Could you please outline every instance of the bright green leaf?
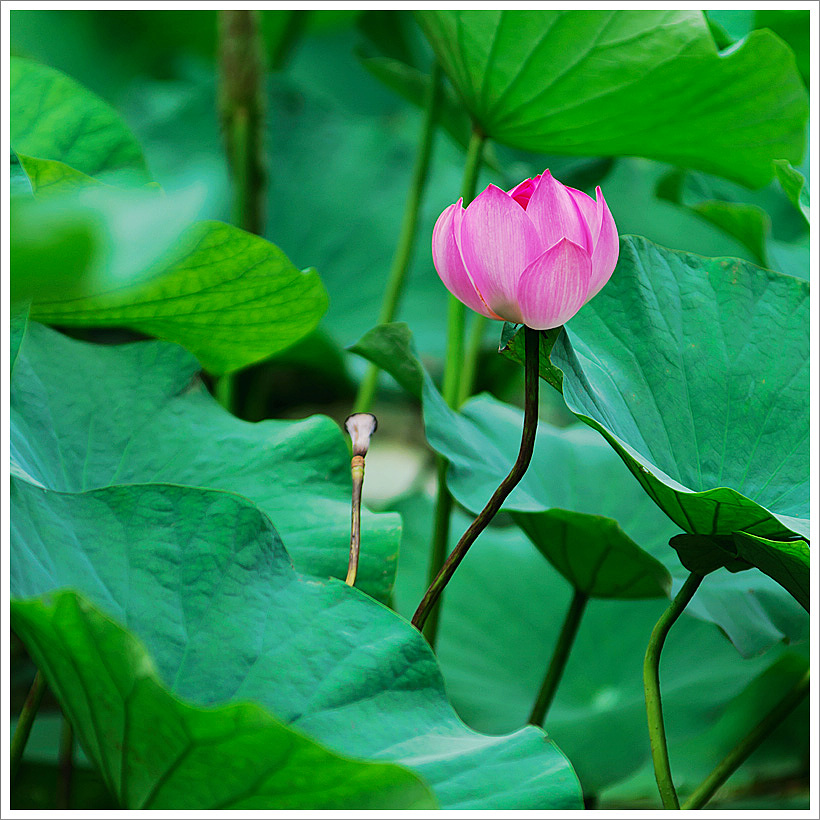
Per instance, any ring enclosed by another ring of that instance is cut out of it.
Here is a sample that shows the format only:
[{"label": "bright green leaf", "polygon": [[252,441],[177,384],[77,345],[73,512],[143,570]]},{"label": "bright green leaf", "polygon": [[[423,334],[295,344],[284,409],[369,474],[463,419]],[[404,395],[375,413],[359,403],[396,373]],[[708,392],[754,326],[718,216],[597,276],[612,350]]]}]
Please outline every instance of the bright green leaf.
[{"label": "bright green leaf", "polygon": [[790,45],[794,53],[797,66],[807,86],[809,85],[810,67],[810,9],[757,9],[754,13],[753,25],[755,29],[768,28]]},{"label": "bright green leaf", "polygon": [[[506,737],[487,737],[465,727],[448,704],[434,656],[423,637],[402,618],[340,581],[303,577],[294,572],[289,557],[269,519],[248,501],[232,493],[166,484],[123,485],[78,493],[55,492],[13,477],[14,532],[12,541],[11,588],[14,599],[28,600],[72,588],[137,637],[154,660],[158,679],[177,698],[200,707],[255,701],[287,725],[342,755],[405,765],[431,786],[442,808],[580,808],[577,780],[564,757],[536,728],[528,727]],[[107,779],[136,806],[161,782],[163,768],[152,768],[158,755],[147,746],[148,755],[138,760],[142,781],[121,782],[116,766]],[[79,699],[82,725],[89,726],[100,713],[115,708],[91,674],[89,700]],[[117,742],[123,721],[115,721],[116,735],[96,732],[106,748],[95,754],[93,734],[86,730],[87,752],[104,760],[113,753],[128,762]],[[230,779],[225,767],[192,771],[190,780]],[[169,743],[164,722],[142,722],[161,747]],[[59,663],[63,649],[44,646],[40,654],[46,665]],[[141,657],[131,656],[125,669],[140,671]],[[177,735],[173,759],[184,750]],[[127,680],[117,686],[124,698],[129,689]]]},{"label": "bright green leaf", "polygon": [[281,722],[254,702],[207,709],[192,705],[174,696],[159,679],[153,662],[142,643],[74,592],[59,592],[48,600],[12,601],[11,616],[15,631],[22,637],[86,748],[121,806],[130,809],[293,809],[435,809],[437,804],[425,784],[409,771],[391,764],[356,761],[338,755]]},{"label": "bright green leaf", "polygon": [[[550,362],[541,365],[553,381],[555,368],[563,374],[563,394],[568,407],[609,441],[656,504],[686,532],[704,535],[729,535],[738,530],[773,540],[808,534],[808,304],[809,283],[731,259],[706,259],[656,246],[641,237],[622,237],[619,265],[605,289],[573,319],[553,347]],[[520,357],[520,333],[513,342]]]},{"label": "bright green leaf", "polygon": [[316,271],[300,272],[275,245],[224,223],[202,222],[187,230],[167,257],[158,262],[151,276],[129,288],[97,292],[85,298],[62,302],[39,300],[32,305],[32,316],[40,321],[69,326],[123,326],[180,343],[197,356],[208,371],[218,374],[238,369],[277,353],[314,329],[327,307],[327,295]]},{"label": "bright green leaf", "polygon": [[[13,469],[49,488],[74,492],[118,484],[166,483],[215,488],[238,493],[254,501],[274,522],[299,570],[321,578],[345,576],[349,554],[350,520],[350,454],[340,429],[329,418],[317,416],[301,421],[268,420],[257,424],[244,423],[221,409],[197,377],[198,363],[179,347],[167,343],[143,342],[122,346],[101,346],[75,341],[34,322],[29,325],[15,371],[11,400],[11,448]],[[395,514],[376,515],[363,511],[359,586],[373,596],[386,601],[392,587],[401,527]]]},{"label": "bright green leaf", "polygon": [[437,56],[478,125],[493,139],[525,150],[588,155],[638,155],[712,172],[758,187],[772,178],[772,159],[783,157],[796,162],[802,157],[808,112],[808,99],[789,47],[768,31],[754,31],[741,47],[720,56],[701,11],[494,11],[438,10],[415,12]]},{"label": "bright green leaf", "polygon": [[776,541],[745,533],[735,533],[734,538],[740,557],[755,565],[787,589],[804,608],[809,612],[810,594],[810,552],[808,543],[804,540],[784,541]]},{"label": "bright green leaf", "polygon": [[67,76],[49,67],[24,58],[12,57],[10,61],[10,137],[13,148],[27,156],[59,161],[84,174],[95,176],[108,172],[127,172],[138,182],[148,182],[148,175],[141,149],[131,131],[121,118],[108,104]]},{"label": "bright green leaf", "polygon": [[776,160],[774,164],[777,177],[784,191],[791,201],[805,217],[806,221],[810,223],[810,198],[808,182],[801,173],[796,170],[787,160]]},{"label": "bright green leaf", "polygon": [[19,162],[30,183],[33,192],[38,196],[51,196],[57,194],[69,193],[85,187],[103,184],[92,177],[85,174],[60,161],[35,158],[18,153]]}]

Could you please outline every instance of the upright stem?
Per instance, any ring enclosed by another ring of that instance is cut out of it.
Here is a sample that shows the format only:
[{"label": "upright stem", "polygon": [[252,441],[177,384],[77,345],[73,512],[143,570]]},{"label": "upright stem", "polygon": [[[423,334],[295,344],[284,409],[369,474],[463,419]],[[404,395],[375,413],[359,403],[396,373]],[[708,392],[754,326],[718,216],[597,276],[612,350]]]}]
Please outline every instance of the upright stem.
[{"label": "upright stem", "polygon": [[[391,322],[395,317],[404,287],[411,260],[417,229],[420,207],[428,175],[441,91],[441,68],[434,62],[426,101],[423,125],[410,188],[406,202],[399,239],[389,275],[379,318],[379,324]],[[369,412],[377,389],[379,367],[371,363],[359,388],[353,412]]]},{"label": "upright stem", "polygon": [[808,669],[801,679],[777,704],[764,718],[715,768],[683,804],[682,809],[701,809],[713,797],[715,793],[771,732],[778,727],[781,723],[809,692],[810,675]]},{"label": "upright stem", "polygon": [[72,781],[74,766],[74,738],[73,729],[67,717],[63,715],[59,757],[59,769],[56,802],[56,809],[66,809],[70,808]]},{"label": "upright stem", "polygon": [[352,486],[351,533],[348,570],[345,583],[350,586],[354,586],[357,573],[360,547],[360,524],[361,500],[365,466],[364,457],[360,455],[354,455],[351,462]]},{"label": "upright stem", "polygon": [[472,326],[464,357],[464,365],[459,387],[458,406],[462,405],[472,394],[474,385],[478,359],[487,323],[486,317],[476,314],[473,318]]},{"label": "upright stem", "polygon": [[[264,230],[267,176],[264,159],[265,96],[264,92],[265,64],[263,43],[259,28],[259,12],[254,10],[228,10],[219,12],[219,80],[218,103],[223,139],[232,180],[232,222],[244,230],[261,235]],[[218,400],[229,410],[235,410],[235,374],[225,374],[218,379],[215,392]]]},{"label": "upright stem", "polygon": [[22,708],[16,728],[10,744],[10,782],[14,781],[21,762],[26,745],[36,716],[44,694],[46,686],[42,673],[38,670]]},{"label": "upright stem", "polygon": [[507,476],[501,483],[487,504],[465,532],[428,589],[411,621],[418,629],[422,629],[430,611],[435,605],[447,584],[470,547],[496,514],[508,496],[523,477],[530,463],[533,451],[538,422],[539,356],[539,331],[525,327],[525,407],[522,437],[519,453],[515,463]]},{"label": "upright stem", "polygon": [[651,748],[656,780],[664,809],[676,809],[680,808],[671,772],[667,747],[661,700],[659,672],[660,655],[668,632],[694,595],[703,579],[701,575],[691,573],[678,593],[658,621],[651,634],[644,661],[643,671],[645,695]]},{"label": "upright stem", "polygon": [[[448,298],[448,330],[445,368],[442,389],[443,397],[449,406],[455,409],[458,405],[464,350],[465,306],[450,294]],[[440,454],[436,459],[438,486],[431,554],[428,578],[428,586],[432,587],[443,565],[449,539],[450,523],[453,501],[446,484],[447,461]],[[479,130],[475,129],[469,143],[462,185],[463,206],[467,204],[474,198],[483,152],[485,138]],[[438,623],[437,615],[423,632],[431,646],[435,647]]]},{"label": "upright stem", "polygon": [[573,644],[588,600],[588,596],[576,588],[568,610],[543,682],[530,716],[529,723],[538,726],[542,726],[553,700],[564,671]]}]

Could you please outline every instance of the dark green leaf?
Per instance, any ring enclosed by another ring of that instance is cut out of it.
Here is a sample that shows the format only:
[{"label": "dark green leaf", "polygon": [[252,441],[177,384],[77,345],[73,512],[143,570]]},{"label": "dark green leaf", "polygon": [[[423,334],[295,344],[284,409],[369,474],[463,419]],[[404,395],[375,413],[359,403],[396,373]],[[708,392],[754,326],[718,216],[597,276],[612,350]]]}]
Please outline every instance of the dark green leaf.
[{"label": "dark green leaf", "polygon": [[688,571],[705,576],[723,567],[736,572],[751,568],[752,564],[738,558],[733,537],[724,535],[714,536],[683,533],[670,538],[670,545],[675,549],[682,564]]},{"label": "dark green leaf", "polygon": [[424,375],[424,371],[417,357],[410,330],[406,323],[393,323],[378,326],[369,331],[357,342],[348,348],[352,352],[369,360],[388,373],[413,397],[421,400]]},{"label": "dark green leaf", "polygon": [[639,155],[716,173],[758,187],[772,178],[772,160],[781,157],[795,162],[802,156],[808,111],[807,96],[789,47],[768,31],[754,31],[740,48],[719,56],[705,19],[700,11],[434,11],[415,12],[438,58],[474,118],[492,139],[531,151],[593,155]]},{"label": "dark green leaf", "polygon": [[[83,728],[84,747],[98,759],[110,785],[129,805],[140,806],[157,799],[178,807],[190,789],[224,790],[206,801],[239,801],[236,785],[246,767],[219,763],[244,747],[236,729],[259,729],[261,706],[285,725],[345,756],[405,764],[432,786],[443,808],[580,808],[577,780],[560,752],[537,729],[527,728],[506,737],[485,737],[466,728],[448,705],[434,656],[423,637],[404,620],[343,582],[298,576],[269,519],[248,501],[232,493],[166,484],[123,485],[78,493],[56,492],[13,477],[14,531],[11,574],[16,623],[64,700],[82,675],[89,699],[76,692],[71,718]],[[217,724],[210,765],[187,768],[197,747],[186,753],[184,728],[166,721],[168,698],[150,679],[153,672],[132,642],[128,655],[98,631],[85,632],[55,591],[75,590],[141,641],[154,661],[157,681],[177,699],[198,707],[231,706],[209,714]],[[75,669],[61,647],[24,620],[27,610],[41,613],[54,604],[54,628],[64,639],[82,641],[81,654],[99,650],[111,682]],[[174,797],[164,795],[164,773],[183,752],[173,771],[180,779]],[[154,691],[164,709],[149,713],[142,686]],[[122,699],[142,717],[123,723]],[[265,761],[256,744],[266,742],[258,734],[247,760]],[[150,681],[132,690],[132,676]],[[261,805],[250,792],[249,806]]]},{"label": "dark green leaf", "polygon": [[787,589],[804,608],[809,612],[810,596],[810,556],[809,545],[805,540],[783,541],[776,541],[745,533],[735,533],[734,538],[739,556],[756,566]]},{"label": "dark green leaf", "polygon": [[[76,341],[31,322],[17,363],[11,399],[13,468],[48,488],[75,492],[109,485],[156,482],[215,488],[238,493],[254,501],[274,522],[299,570],[321,578],[345,576],[348,561],[350,524],[350,455],[340,429],[329,418],[318,416],[302,421],[267,421],[256,424],[243,423],[223,410],[212,398],[197,377],[197,361],[176,345],[155,342],[103,347]],[[372,596],[386,600],[392,587],[401,526],[395,514],[374,515],[365,510],[362,519],[362,550],[358,584]]]},{"label": "dark green leaf", "polygon": [[129,173],[137,183],[148,181],[148,175],[141,149],[127,125],[108,104],[64,74],[46,66],[24,58],[12,57],[10,63],[10,139],[15,150],[31,157],[59,161],[84,174],[95,176],[108,172]]},{"label": "dark green leaf", "polygon": [[810,222],[810,197],[808,183],[802,174],[798,171],[786,160],[775,160],[775,167],[776,175],[786,194],[794,205],[804,216],[807,222]]},{"label": "dark green leaf", "polygon": [[11,615],[15,630],[22,637],[103,776],[107,786],[124,809],[337,809],[436,808],[436,803],[425,783],[409,771],[391,764],[362,762],[340,756],[278,720],[256,703],[245,702],[207,710],[176,698],[158,678],[153,661],[140,641],[74,592],[59,592],[46,601],[13,601]]}]

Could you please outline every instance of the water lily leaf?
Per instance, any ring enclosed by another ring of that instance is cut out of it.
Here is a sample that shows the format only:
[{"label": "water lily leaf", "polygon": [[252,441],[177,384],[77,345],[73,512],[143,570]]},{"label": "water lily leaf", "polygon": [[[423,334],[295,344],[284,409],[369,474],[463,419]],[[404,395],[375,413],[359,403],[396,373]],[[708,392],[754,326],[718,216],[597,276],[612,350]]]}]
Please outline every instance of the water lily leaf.
[{"label": "water lily leaf", "polygon": [[757,9],[754,13],[753,25],[755,29],[766,28],[771,30],[791,46],[794,53],[797,66],[808,88],[809,85],[810,67],[810,16],[809,9],[792,10],[770,9]]},{"label": "water lily leaf", "polygon": [[94,176],[108,172],[126,173],[137,183],[147,182],[149,178],[142,151],[135,137],[117,112],[101,99],[61,72],[28,59],[12,56],[10,64],[10,139],[15,150],[30,157],[59,161],[84,174]]},{"label": "water lily leaf", "polygon": [[277,353],[314,330],[327,308],[327,296],[316,270],[299,271],[279,248],[263,239],[220,222],[199,222],[186,231],[145,277],[130,287],[96,292],[70,301],[39,299],[32,304],[32,316],[40,321],[68,326],[125,327],[180,343],[197,356],[205,368],[216,374],[236,370]]},{"label": "water lily leaf", "polygon": [[776,160],[774,164],[777,177],[784,191],[790,200],[805,218],[806,222],[810,222],[810,198],[808,182],[801,173],[785,160]]},{"label": "water lily leaf", "polygon": [[[611,526],[610,558],[623,556],[630,564],[611,566],[596,578],[596,594],[630,594],[618,585],[630,579],[630,565],[645,588],[664,591],[669,578],[653,559],[657,559],[673,577],[673,593],[690,574],[667,543],[677,530],[640,487],[616,453],[594,431],[579,427],[560,430],[542,422],[539,426],[533,463],[505,504],[519,525],[532,527],[540,550],[569,580],[587,588],[595,565],[575,560],[576,553],[596,561],[589,544],[573,542],[566,556],[551,537],[569,510],[576,526],[572,535],[586,539],[585,525]],[[424,411],[427,436],[432,446],[452,460],[447,483],[456,498],[471,511],[482,508],[514,461],[518,451],[523,420],[521,411],[485,396],[474,398],[458,414],[450,410],[425,376]],[[686,611],[703,620],[718,624],[742,655],[750,658],[781,642],[800,643],[808,638],[808,621],[803,610],[782,587],[760,572],[741,579],[721,568],[701,586]],[[425,373],[415,356],[409,329],[400,323],[375,327],[353,349],[366,358],[379,356],[387,372],[396,373],[410,369]],[[561,329],[541,334],[541,360],[548,363],[547,353]],[[401,338],[403,343],[392,348],[392,357],[382,355],[391,340]],[[538,522],[545,522],[545,531],[537,534]],[[410,614],[425,590],[420,589]],[[643,548],[636,554],[632,539]],[[508,338],[514,326],[504,326]],[[599,533],[597,545],[605,544]]]},{"label": "water lily leaf", "polygon": [[[148,341],[120,346],[99,346],[73,340],[31,321],[15,369],[11,397],[11,457],[13,469],[48,488],[74,492],[111,485],[156,482],[215,488],[238,493],[254,501],[274,522],[299,570],[321,578],[345,576],[349,551],[350,515],[350,454],[340,429],[329,418],[317,416],[301,421],[266,421],[256,424],[244,423],[220,408],[197,377],[198,363],[177,345]],[[392,586],[400,537],[400,522],[396,514],[374,514],[362,511],[362,550],[357,585],[376,598],[387,600]]]},{"label": "water lily leaf", "polygon": [[83,173],[62,162],[55,160],[41,159],[18,153],[19,163],[29,181],[33,193],[40,197],[68,193],[90,186],[95,186],[104,184],[94,178]]},{"label": "water lily leaf", "polygon": [[[808,535],[808,399],[808,283],[732,259],[707,259],[665,249],[638,237],[622,237],[618,268],[605,289],[576,316],[555,343],[546,370],[559,369],[563,375],[563,394],[568,408],[606,438],[655,502],[685,532],[702,535],[730,535],[737,531],[775,540]],[[511,343],[521,349],[520,333]]]},{"label": "water lily leaf", "polygon": [[208,710],[177,699],[159,679],[153,661],[141,642],[76,593],[64,591],[44,600],[14,601],[11,605],[12,623],[60,701],[84,747],[88,750],[120,806],[133,809],[336,809],[435,808],[437,804],[427,786],[411,772],[394,764],[357,761],[335,754],[301,732],[288,727],[256,703],[239,703]]},{"label": "water lily leaf", "polygon": [[768,266],[768,258],[766,248],[768,236],[771,230],[771,220],[764,209],[754,204],[733,202],[716,199],[699,199],[689,185],[690,176],[683,171],[674,171],[659,182],[657,192],[659,197],[685,207],[705,220],[715,225],[738,240],[751,252],[753,261],[764,266]]},{"label": "water lily leaf", "polygon": [[746,533],[735,533],[734,538],[739,556],[760,569],[787,589],[804,608],[809,612],[810,594],[810,583],[809,579],[810,561],[809,545],[805,540],[783,541],[775,541]]},{"label": "water lily leaf", "polygon": [[795,162],[802,156],[809,100],[789,47],[769,31],[754,31],[740,47],[720,55],[701,11],[493,11],[435,10],[415,13],[437,56],[476,122],[492,139],[525,150],[598,156],[643,156],[716,173],[753,186],[763,185],[773,177],[772,160],[780,157]]},{"label": "water lily leaf", "polygon": [[414,398],[421,399],[424,379],[424,369],[418,360],[409,326],[405,323],[396,322],[378,326],[369,331],[348,350],[367,359],[392,376]]},{"label": "water lily leaf", "polygon": [[[284,723],[341,755],[404,764],[431,786],[442,808],[580,808],[577,780],[564,757],[537,729],[527,728],[505,737],[486,737],[466,728],[448,705],[434,656],[423,637],[402,618],[342,582],[298,576],[270,520],[248,501],[232,493],[166,484],[122,485],[77,493],[56,492],[13,477],[14,536],[12,550],[12,596],[26,602],[65,589],[75,590],[140,640],[154,660],[158,680],[176,698],[202,708],[254,701]],[[143,782],[121,783],[116,766],[108,780],[138,806],[162,781],[163,769],[155,769],[151,753],[139,761]],[[85,727],[116,706],[102,697],[101,684],[90,678],[93,697],[79,701]],[[85,732],[86,752],[103,760],[113,751],[94,753],[95,738],[121,756],[117,743],[121,721],[113,738],[101,730]],[[175,746],[171,761],[181,753],[178,734],[160,721],[150,724],[156,743]],[[228,778],[224,770],[187,772],[182,766],[180,788],[191,779]],[[239,721],[240,708],[225,716],[217,737]],[[139,657],[126,657],[127,667],[140,673]],[[43,646],[42,658],[53,664],[51,647]],[[125,698],[130,688],[121,682],[117,688]],[[258,713],[246,717],[251,726],[260,720]]]},{"label": "water lily leaf", "polygon": [[[515,526],[491,526],[478,539],[453,577],[443,598],[436,649],[451,699],[463,718],[473,727],[491,733],[506,732],[528,720],[572,594],[570,587]],[[562,681],[544,727],[571,759],[587,795],[592,796],[626,779],[646,764],[651,768],[641,667],[648,636],[667,603],[663,599],[627,601],[598,599],[589,601]],[[782,644],[743,660],[714,626],[694,618],[688,607],[669,635],[663,657],[663,691],[668,740],[673,750],[710,732],[749,683],[786,651]],[[405,523],[395,595],[397,610],[411,616],[426,587],[433,499],[416,495],[395,504]],[[722,730],[720,748],[730,748],[760,721],[759,701],[745,709],[735,724]],[[681,761],[673,757],[676,781],[695,782],[692,766],[701,778],[703,757]],[[456,509],[451,527],[450,549],[471,520],[467,515]],[[798,611],[807,629],[809,618],[784,590],[764,575],[756,573]],[[699,594],[722,582],[724,569],[704,579]],[[795,758],[795,744],[774,754],[780,765]],[[712,767],[716,760],[705,741],[699,746]],[[803,727],[798,748],[807,749],[808,737]],[[752,578],[748,572],[727,576],[733,581]],[[729,610],[742,600],[735,590]],[[666,553],[674,558],[674,551],[665,546]]]},{"label": "water lily leaf", "polygon": [[751,564],[739,558],[732,536],[721,536],[690,534],[683,533],[675,536],[670,540],[670,544],[676,551],[684,567],[691,572],[704,576],[724,567],[733,572],[738,572],[751,568]]}]

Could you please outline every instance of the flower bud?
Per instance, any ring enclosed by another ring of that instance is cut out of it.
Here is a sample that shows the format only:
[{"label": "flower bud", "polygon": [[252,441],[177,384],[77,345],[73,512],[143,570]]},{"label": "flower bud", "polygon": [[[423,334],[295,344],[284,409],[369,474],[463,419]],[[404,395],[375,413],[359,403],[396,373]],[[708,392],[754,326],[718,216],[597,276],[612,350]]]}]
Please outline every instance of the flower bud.
[{"label": "flower bud", "polygon": [[434,227],[432,245],[434,265],[445,286],[456,298],[481,315],[541,329],[558,327],[567,321],[605,285],[614,270],[618,257],[618,233],[614,222],[599,186],[594,200],[585,193],[561,184],[546,171],[506,192],[491,184],[463,210],[461,200],[445,209]]},{"label": "flower bud", "polygon": [[345,422],[345,427],[352,440],[353,456],[364,456],[367,452],[372,434],[377,430],[377,419],[373,414],[367,413],[358,413],[348,416]]}]

